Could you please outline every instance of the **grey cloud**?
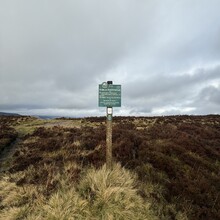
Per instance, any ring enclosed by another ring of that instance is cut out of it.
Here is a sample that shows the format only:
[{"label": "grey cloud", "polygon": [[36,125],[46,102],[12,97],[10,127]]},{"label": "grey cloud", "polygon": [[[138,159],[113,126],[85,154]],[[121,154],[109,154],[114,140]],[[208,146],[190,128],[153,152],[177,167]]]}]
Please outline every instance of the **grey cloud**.
[{"label": "grey cloud", "polygon": [[198,96],[197,101],[196,99],[197,104],[199,104],[201,108],[202,106],[203,105],[210,105],[208,104],[214,105],[219,108],[220,106],[220,87],[217,88],[212,86],[207,86],[209,87],[206,87],[202,90]]},{"label": "grey cloud", "polygon": [[[80,112],[99,115],[104,110],[97,107],[97,84],[109,79],[121,84],[123,89],[122,106],[121,110],[117,109],[115,113],[145,114],[154,114],[155,109],[163,110],[168,113],[182,112],[181,108],[201,108],[199,101],[201,92],[211,94],[207,104],[218,100],[216,91],[202,90],[211,85],[212,81],[219,83],[220,59],[220,36],[219,1],[197,0],[193,1],[189,0],[174,1],[176,0],[154,1],[116,0],[103,2],[98,0],[64,1],[51,0],[45,1],[12,0],[0,2],[0,110],[8,109],[15,110],[25,109],[29,112],[41,111],[68,114],[72,111],[74,115]],[[215,103],[215,111],[220,112],[219,106]],[[203,113],[209,113],[209,109],[204,108]],[[175,110],[165,110],[173,106]],[[194,110],[195,114],[200,111]]]},{"label": "grey cloud", "polygon": [[193,103],[190,105],[195,107],[195,110],[192,111],[192,114],[219,114],[220,104],[220,89],[219,87],[217,88],[213,86],[208,86],[204,88],[203,88],[195,99]]},{"label": "grey cloud", "polygon": [[[37,80],[42,77],[53,78],[58,86],[67,88],[71,90],[75,88],[76,90],[85,85],[85,79],[89,83],[95,82],[92,79],[106,71],[113,66],[117,64],[118,60],[126,54],[129,47],[135,43],[134,38],[134,33],[139,32],[136,24],[141,22],[135,16],[139,14],[131,8],[142,9],[140,3],[136,4],[133,1],[121,3],[114,2],[102,4],[98,1],[89,2],[83,1],[68,2],[64,4],[58,1],[47,1],[43,3],[38,3],[35,1],[22,1],[26,4],[19,5],[15,0],[13,3],[9,4],[2,8],[3,19],[1,23],[2,34],[1,47],[1,74],[3,74],[4,80],[11,80],[11,75],[17,75],[26,79]],[[12,14],[8,13],[12,10]],[[70,81],[72,84],[68,85]]]},{"label": "grey cloud", "polygon": [[136,81],[129,84],[125,87],[127,96],[133,98],[137,98],[150,97],[152,96],[157,97],[164,96],[169,94],[174,96],[182,92],[186,93],[190,92],[191,93],[190,89],[196,88],[202,84],[207,83],[211,80],[220,79],[220,66],[217,66],[213,69],[203,69],[201,68],[194,70],[194,73],[179,75],[171,75],[159,74],[152,76],[148,79],[141,79]]},{"label": "grey cloud", "polygon": [[[217,89],[214,89],[214,87],[208,87],[208,89],[205,89],[207,85],[215,81],[220,82],[220,66],[216,66],[216,67],[200,69],[196,69],[193,73],[180,75],[155,75],[148,79],[133,82],[125,86],[126,99],[129,107],[136,106],[136,112],[144,112],[144,110],[146,114],[153,112],[153,108],[162,108],[168,106],[176,108],[176,110],[166,111],[166,114],[170,114],[173,113],[178,114],[182,112],[184,108],[191,108],[198,109],[202,107],[197,105],[197,101],[201,99],[201,94],[208,96],[213,95],[208,99],[206,99],[206,104],[209,104],[209,102],[216,100],[216,104],[218,102]],[[215,108],[219,109],[219,105]],[[192,109],[191,113],[195,113]]]}]

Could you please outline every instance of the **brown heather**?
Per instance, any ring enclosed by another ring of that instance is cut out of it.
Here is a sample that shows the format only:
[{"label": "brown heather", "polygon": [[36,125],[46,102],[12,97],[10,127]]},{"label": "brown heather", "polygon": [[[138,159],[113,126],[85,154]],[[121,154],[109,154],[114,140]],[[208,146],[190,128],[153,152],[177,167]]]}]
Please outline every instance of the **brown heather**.
[{"label": "brown heather", "polygon": [[207,116],[181,116],[159,117],[115,117],[113,124],[113,154],[115,162],[113,170],[107,170],[105,166],[105,118],[99,118],[93,117],[81,119],[64,119],[44,120],[28,117],[0,117],[0,149],[13,148],[13,156],[2,153],[0,163],[1,168],[0,179],[0,219],[115,219],[162,219],[166,220],[177,219],[181,220],[185,219],[214,220],[220,219],[220,116],[215,115]]}]

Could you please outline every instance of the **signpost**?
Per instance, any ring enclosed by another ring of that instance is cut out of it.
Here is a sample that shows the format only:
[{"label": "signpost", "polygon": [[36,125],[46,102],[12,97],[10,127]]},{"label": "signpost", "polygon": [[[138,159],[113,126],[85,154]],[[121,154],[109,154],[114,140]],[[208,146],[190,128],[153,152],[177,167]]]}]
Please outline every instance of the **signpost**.
[{"label": "signpost", "polygon": [[99,85],[99,107],[121,107],[121,85],[118,85],[108,84],[108,82],[106,83],[102,83],[104,84]]},{"label": "signpost", "polygon": [[113,107],[121,107],[121,85],[114,85],[113,86],[112,81],[107,81],[107,83],[105,82],[99,85],[99,107],[106,107],[106,115],[107,113],[106,121],[107,119],[106,126],[106,164],[107,168],[111,169],[112,167],[112,127],[113,111]]}]

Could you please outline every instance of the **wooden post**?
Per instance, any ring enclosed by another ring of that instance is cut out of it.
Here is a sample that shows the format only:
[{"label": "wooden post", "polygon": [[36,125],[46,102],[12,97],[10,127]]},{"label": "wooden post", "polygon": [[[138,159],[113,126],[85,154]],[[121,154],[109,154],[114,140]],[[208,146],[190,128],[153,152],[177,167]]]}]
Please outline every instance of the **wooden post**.
[{"label": "wooden post", "polygon": [[108,169],[112,169],[112,108],[108,107],[107,108],[106,131],[106,165]]},{"label": "wooden post", "polygon": [[[111,107],[107,107],[107,111],[106,126],[106,165],[108,169],[112,169],[112,120],[113,116],[112,118],[113,113],[112,109],[114,108]],[[113,82],[111,81],[107,81],[107,84],[113,84]]]}]

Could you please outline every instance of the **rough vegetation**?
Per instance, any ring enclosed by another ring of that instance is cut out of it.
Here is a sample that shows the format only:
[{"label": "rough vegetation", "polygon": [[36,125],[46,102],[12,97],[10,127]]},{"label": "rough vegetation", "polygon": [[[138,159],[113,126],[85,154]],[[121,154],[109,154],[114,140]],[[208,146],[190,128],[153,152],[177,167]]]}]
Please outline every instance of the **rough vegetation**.
[{"label": "rough vegetation", "polygon": [[[44,120],[28,117],[0,117],[0,141],[2,148],[7,148],[17,137],[21,140],[17,145],[12,158],[3,158],[7,168],[0,175],[0,219],[149,219],[214,219],[220,219],[220,116],[215,115],[207,116],[181,116],[159,117],[115,117],[113,125],[113,154],[116,165],[112,171],[105,168],[105,117],[97,118]],[[10,139],[7,143],[3,141],[4,137]]]},{"label": "rough vegetation", "polygon": [[11,144],[17,137],[17,133],[14,128],[6,124],[0,124],[0,152],[4,150],[3,149]]}]

